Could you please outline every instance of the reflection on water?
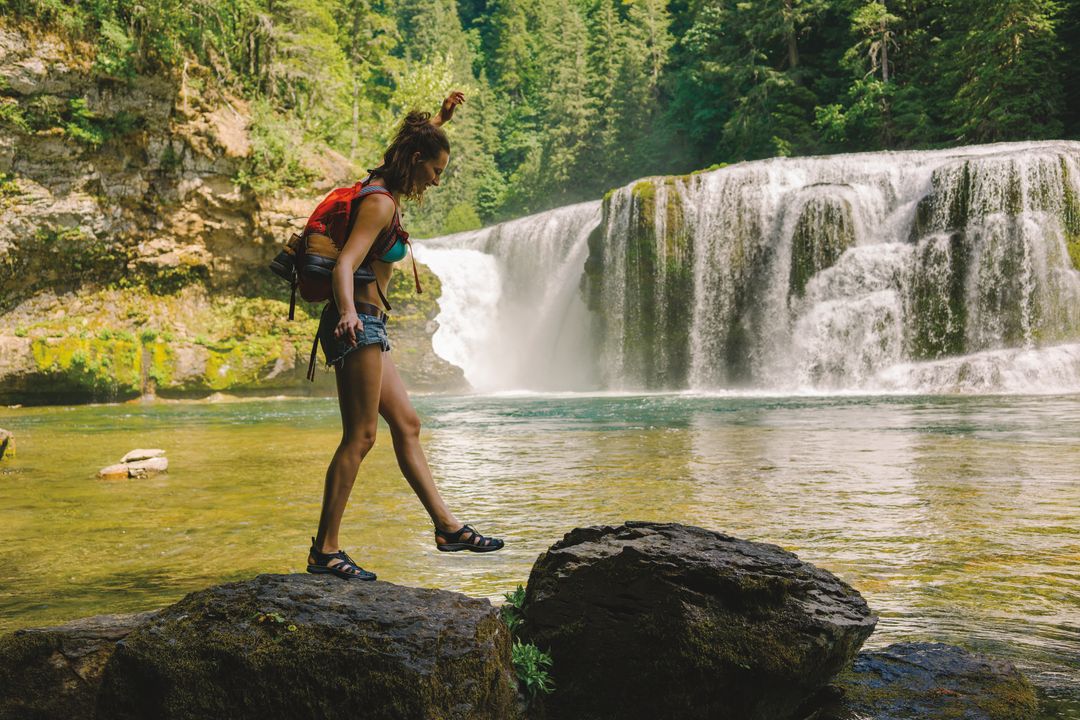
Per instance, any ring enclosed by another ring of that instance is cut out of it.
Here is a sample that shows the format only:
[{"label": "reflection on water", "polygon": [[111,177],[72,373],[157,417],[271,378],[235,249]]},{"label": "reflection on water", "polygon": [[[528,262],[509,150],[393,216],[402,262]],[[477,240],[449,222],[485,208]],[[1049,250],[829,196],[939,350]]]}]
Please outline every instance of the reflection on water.
[{"label": "reflection on water", "polygon": [[[771,398],[658,395],[640,396],[420,397],[415,403],[425,421],[424,440],[438,483],[461,518],[508,541],[505,552],[469,556],[436,553],[427,516],[401,478],[385,430],[361,471],[341,534],[349,551],[383,579],[397,583],[445,588],[494,599],[526,579],[535,557],[574,526],[638,519],[685,522],[780,545],[850,581],[882,617],[869,647],[907,639],[940,640],[1011,657],[1054,697],[1066,698],[1063,717],[1080,717],[1080,486],[1080,398]],[[195,403],[27,409],[0,411],[0,425],[16,433],[19,456],[0,465],[0,630],[54,623],[85,615],[156,608],[210,584],[270,572],[302,572],[321,497],[322,476],[340,432],[334,400],[289,400],[209,404]],[[98,481],[93,473],[135,447],[162,447],[168,451],[170,474],[143,481]]]}]

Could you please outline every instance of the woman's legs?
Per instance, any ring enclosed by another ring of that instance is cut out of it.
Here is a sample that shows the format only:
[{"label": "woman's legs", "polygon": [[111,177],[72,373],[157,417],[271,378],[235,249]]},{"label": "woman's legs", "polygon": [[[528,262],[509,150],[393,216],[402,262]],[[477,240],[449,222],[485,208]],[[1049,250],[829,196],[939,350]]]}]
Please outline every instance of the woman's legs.
[{"label": "woman's legs", "polygon": [[359,465],[374,444],[376,435],[382,374],[382,349],[378,344],[363,347],[347,354],[335,373],[343,428],[342,438],[326,473],[323,502],[315,548],[321,552],[334,552],[340,549],[339,532],[343,513],[357,475]]},{"label": "woman's legs", "polygon": [[449,509],[435,485],[419,440],[420,420],[410,401],[406,390],[389,353],[383,355],[381,394],[379,400],[379,412],[389,424],[395,453],[401,471],[427,511],[438,530],[455,530],[463,526]]},{"label": "woman's legs", "polygon": [[477,548],[498,548],[503,546],[500,540],[485,537],[467,530],[460,532],[463,526],[450,510],[436,487],[419,440],[420,420],[411,403],[403,383],[389,354],[385,354],[383,358],[381,391],[379,411],[390,427],[395,452],[401,471],[429,514],[437,530],[436,543],[444,548],[465,549],[471,544]]}]

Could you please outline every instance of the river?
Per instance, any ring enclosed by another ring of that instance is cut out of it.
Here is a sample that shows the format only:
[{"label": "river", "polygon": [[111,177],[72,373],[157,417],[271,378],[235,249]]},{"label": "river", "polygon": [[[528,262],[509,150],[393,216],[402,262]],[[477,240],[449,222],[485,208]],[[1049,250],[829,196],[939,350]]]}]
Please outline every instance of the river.
[{"label": "river", "polygon": [[[867,648],[904,640],[944,641],[1010,658],[1039,685],[1056,717],[1080,718],[1080,396],[780,396],[725,394],[516,394],[417,397],[424,442],[440,488],[462,520],[507,540],[505,551],[483,555],[438,553],[424,512],[398,471],[385,427],[358,479],[341,533],[346,548],[366,567],[392,583],[449,589],[496,600],[526,579],[537,555],[575,526],[638,520],[676,521],[779,545],[848,581],[881,617]],[[303,572],[309,539],[316,527],[324,471],[340,432],[336,403],[323,398],[211,402],[184,402],[0,410],[0,426],[16,432],[18,454],[0,465],[0,631],[52,624],[84,616],[159,608],[207,585],[270,573]],[[137,446],[165,448],[170,472],[147,480],[96,480],[95,472]]]}]

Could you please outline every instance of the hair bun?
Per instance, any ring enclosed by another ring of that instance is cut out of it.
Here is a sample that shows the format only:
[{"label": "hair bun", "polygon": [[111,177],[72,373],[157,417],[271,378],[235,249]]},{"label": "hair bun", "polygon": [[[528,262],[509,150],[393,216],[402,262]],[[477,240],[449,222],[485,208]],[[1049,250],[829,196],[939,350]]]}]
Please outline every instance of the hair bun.
[{"label": "hair bun", "polygon": [[405,124],[411,126],[421,126],[428,123],[431,117],[431,113],[417,110],[412,110],[407,115],[405,119]]}]

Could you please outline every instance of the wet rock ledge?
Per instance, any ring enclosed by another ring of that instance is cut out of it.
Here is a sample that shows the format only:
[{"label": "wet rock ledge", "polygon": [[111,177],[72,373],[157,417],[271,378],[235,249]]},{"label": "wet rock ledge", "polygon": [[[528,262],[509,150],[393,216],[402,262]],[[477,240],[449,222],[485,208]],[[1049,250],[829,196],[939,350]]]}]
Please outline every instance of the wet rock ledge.
[{"label": "wet rock ledge", "polygon": [[199,718],[358,718],[590,720],[664,718],[728,720],[879,720],[962,717],[966,720],[1030,720],[1037,712],[1031,685],[1009,664],[942,645],[902,644],[872,654],[858,651],[878,621],[857,591],[828,573],[779,548],[679,524],[629,522],[618,527],[576,528],[538,558],[531,572],[517,636],[552,654],[555,692],[526,700],[518,685],[511,657],[511,633],[491,603],[451,592],[305,575],[266,575],[193,593],[164,610],[137,615],[90,618],[59,627],[18,631],[0,639],[0,720],[183,720]]}]

